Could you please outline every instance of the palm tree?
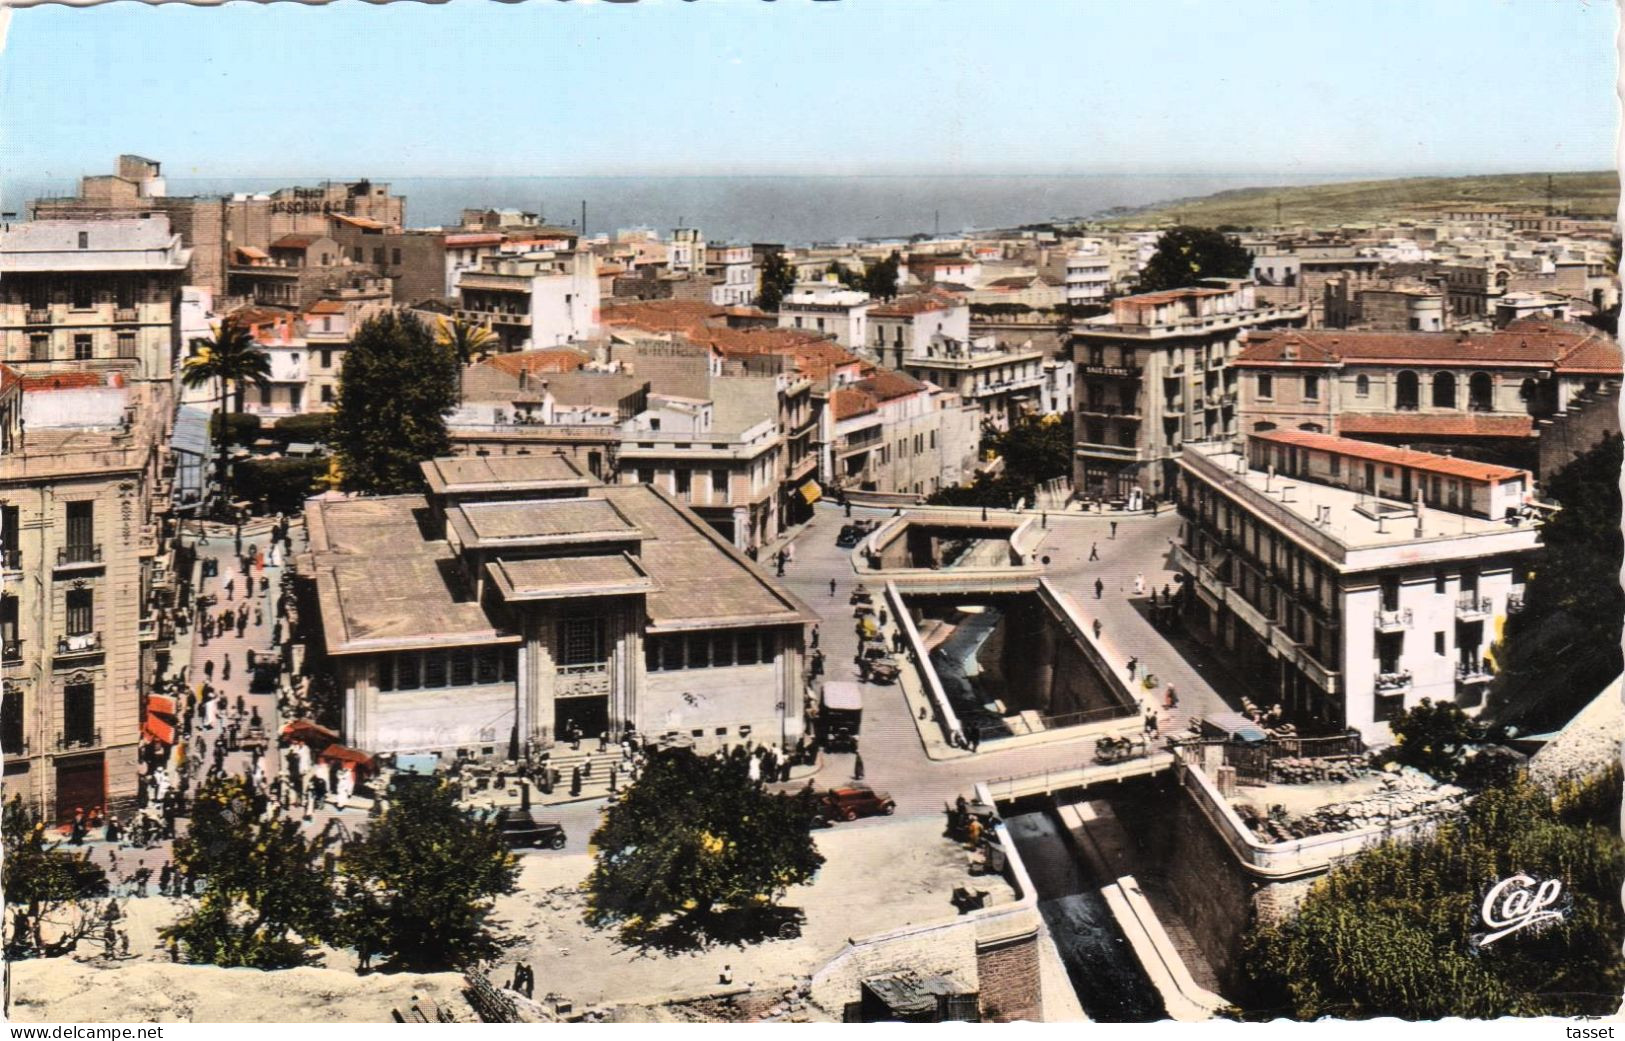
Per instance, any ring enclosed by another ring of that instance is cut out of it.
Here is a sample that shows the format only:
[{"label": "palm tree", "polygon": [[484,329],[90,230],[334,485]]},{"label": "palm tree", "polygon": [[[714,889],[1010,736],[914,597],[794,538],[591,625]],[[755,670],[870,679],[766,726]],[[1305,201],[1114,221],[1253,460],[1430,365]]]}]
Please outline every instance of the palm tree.
[{"label": "palm tree", "polygon": [[213,330],[213,338],[195,338],[191,343],[192,353],[183,364],[181,382],[190,389],[205,386],[211,381],[217,381],[220,403],[215,432],[218,453],[216,481],[221,495],[226,494],[228,432],[226,419],[228,386],[235,386],[238,411],[242,406],[242,399],[248,382],[262,389],[269,385],[270,365],[268,354],[257,345],[249,328],[227,318]]},{"label": "palm tree", "polygon": [[458,399],[461,403],[464,370],[476,357],[488,351],[497,339],[488,326],[475,324],[464,318],[449,320],[443,318],[438,323],[437,338],[440,343],[450,348],[458,361]]}]

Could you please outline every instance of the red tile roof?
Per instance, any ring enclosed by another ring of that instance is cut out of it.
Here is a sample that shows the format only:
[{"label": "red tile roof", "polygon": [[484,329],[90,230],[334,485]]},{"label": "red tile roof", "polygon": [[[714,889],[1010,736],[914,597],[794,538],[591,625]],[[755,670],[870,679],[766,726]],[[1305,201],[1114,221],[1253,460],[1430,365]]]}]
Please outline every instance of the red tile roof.
[{"label": "red tile roof", "polygon": [[567,349],[540,349],[535,350],[495,355],[484,363],[500,371],[513,375],[525,372],[532,374],[563,373],[577,371],[589,360],[583,352]]},{"label": "red tile roof", "polygon": [[881,402],[917,393],[927,387],[924,383],[904,373],[892,370],[878,369],[870,376],[853,385],[873,395]]},{"label": "red tile roof", "polygon": [[1488,482],[1497,482],[1528,475],[1528,471],[1456,457],[1446,456],[1309,431],[1280,430],[1250,434],[1251,439],[1293,446],[1418,470]]},{"label": "red tile roof", "polygon": [[852,387],[845,387],[835,390],[830,397],[830,406],[836,420],[842,420],[875,411],[877,406],[875,399],[863,390]]},{"label": "red tile roof", "polygon": [[1291,347],[1297,362],[1327,359],[1349,362],[1436,364],[1447,363],[1554,368],[1560,371],[1621,373],[1622,359],[1619,344],[1597,329],[1581,324],[1529,318],[1488,333],[1422,332],[1376,332],[1337,330],[1278,330],[1249,332],[1247,347],[1238,355],[1237,363],[1292,363],[1286,356]]},{"label": "red tile roof", "polygon": [[871,317],[911,317],[918,314],[950,309],[964,303],[959,297],[936,290],[929,290],[921,293],[899,297],[891,301],[871,308],[869,312]]},{"label": "red tile roof", "polygon": [[345,314],[345,305],[341,300],[323,299],[315,302],[307,309],[306,314],[323,315]]},{"label": "red tile roof", "polygon": [[1342,413],[1336,422],[1340,432],[1346,435],[1371,434],[1406,436],[1528,437],[1533,431],[1533,419],[1526,415],[1489,415],[1474,413],[1463,415],[1430,415],[1406,412],[1376,414]]},{"label": "red tile roof", "polygon": [[318,240],[318,236],[299,234],[287,234],[271,243],[271,249],[306,249]]}]

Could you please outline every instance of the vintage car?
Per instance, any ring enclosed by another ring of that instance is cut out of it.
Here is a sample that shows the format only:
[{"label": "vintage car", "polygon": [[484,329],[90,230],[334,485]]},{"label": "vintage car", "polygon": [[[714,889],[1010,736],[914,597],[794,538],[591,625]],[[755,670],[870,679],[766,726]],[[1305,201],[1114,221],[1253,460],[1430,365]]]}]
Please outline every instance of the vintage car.
[{"label": "vintage car", "polygon": [[849,549],[854,547],[878,527],[878,522],[871,520],[861,520],[849,524],[843,525],[838,534],[836,542],[838,548]]},{"label": "vintage car", "polygon": [[1103,763],[1113,763],[1141,757],[1150,753],[1150,747],[1144,736],[1103,736],[1096,741],[1096,761]]},{"label": "vintage car", "polygon": [[885,793],[877,792],[865,785],[852,785],[828,790],[821,798],[819,815],[824,822],[832,823],[838,820],[851,821],[861,817],[894,814],[896,803]]},{"label": "vintage car", "polygon": [[567,838],[562,825],[555,821],[537,821],[528,809],[505,808],[499,811],[494,821],[502,839],[511,848],[531,847],[558,850],[565,848]]}]

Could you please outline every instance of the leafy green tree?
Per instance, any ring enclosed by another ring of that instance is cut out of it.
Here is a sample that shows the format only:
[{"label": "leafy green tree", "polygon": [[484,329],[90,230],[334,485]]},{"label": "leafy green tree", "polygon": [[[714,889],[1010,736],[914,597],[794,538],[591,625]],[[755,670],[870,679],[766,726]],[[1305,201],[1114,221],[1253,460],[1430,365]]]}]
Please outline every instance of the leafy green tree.
[{"label": "leafy green tree", "polygon": [[827,273],[836,276],[840,283],[848,289],[859,291],[863,291],[865,275],[855,271],[838,261],[833,261],[828,265]]},{"label": "leafy green tree", "polygon": [[747,757],[705,757],[685,748],[653,753],[636,783],[608,809],[592,840],[598,856],[587,885],[590,896],[588,920],[598,926],[617,924],[627,942],[655,942],[661,936],[692,938],[718,935],[731,917],[767,914],[790,887],[810,880],[824,861],[810,835],[818,804],[810,788],[796,795],[769,793],[749,778]]},{"label": "leafy green tree", "polygon": [[[1385,844],[1356,856],[1317,882],[1295,915],[1279,923],[1255,925],[1246,939],[1244,959],[1255,991],[1246,1004],[1259,1016],[1366,1018],[1392,1016],[1413,1020],[1464,1017],[1599,1015],[1616,1011],[1625,976],[1618,940],[1625,923],[1619,900],[1619,879],[1625,867],[1625,847],[1618,834],[1620,772],[1615,768],[1551,796],[1524,780],[1488,790],[1425,839]],[[1571,903],[1564,918],[1541,930],[1519,932],[1479,952],[1473,939],[1487,931],[1479,916],[1487,888],[1519,872],[1536,879],[1558,879]]]},{"label": "leafy green tree", "polygon": [[1141,273],[1138,286],[1138,292],[1151,292],[1192,286],[1204,278],[1245,278],[1251,273],[1252,254],[1227,235],[1212,229],[1180,226],[1164,232],[1158,241],[1157,248]]},{"label": "leafy green tree", "polygon": [[294,442],[315,443],[325,443],[331,436],[333,417],[331,413],[305,413],[279,418],[272,427],[272,435],[285,444]]},{"label": "leafy green tree", "polygon": [[206,781],[194,800],[190,829],[174,843],[174,860],[181,869],[201,879],[204,889],[196,905],[178,922],[161,933],[183,946],[190,960],[230,967],[283,968],[308,963],[316,942],[331,933],[333,895],[320,865],[321,841],[303,837],[298,820],[279,816],[267,820],[254,814],[249,790],[241,778],[229,776]]},{"label": "leafy green tree", "polygon": [[390,806],[362,838],[349,841],[339,860],[341,932],[364,957],[381,953],[395,968],[426,971],[453,968],[488,957],[500,949],[489,920],[495,896],[515,890],[519,864],[492,824],[479,822],[457,804],[448,786],[424,784],[405,787],[392,794]]},{"label": "leafy green tree", "polygon": [[1616,434],[1572,462],[1547,481],[1545,491],[1563,507],[1541,524],[1542,551],[1533,575],[1526,585],[1523,609],[1509,618],[1496,658],[1501,668],[1489,699],[1487,716],[1530,733],[1562,725],[1625,668],[1620,649],[1621,627],[1625,617],[1625,594],[1617,580],[1625,552],[1619,526],[1621,502],[1618,485],[1624,443]]},{"label": "leafy green tree", "polygon": [[795,272],[788,260],[782,252],[774,250],[764,257],[761,275],[761,288],[756,301],[757,306],[765,311],[778,312],[785,295],[791,292],[795,283]]},{"label": "leafy green tree", "polygon": [[223,436],[227,444],[249,445],[258,438],[262,425],[260,417],[251,413],[231,412],[222,414],[217,412],[209,417],[209,433],[212,440],[218,441],[223,437],[220,428],[223,420],[225,429]]},{"label": "leafy green tree", "polygon": [[1074,446],[1071,414],[1024,417],[994,439],[994,448],[1004,461],[1004,473],[1016,489],[1018,498],[1027,498],[1030,504],[1035,489],[1039,484],[1071,474]]},{"label": "leafy green tree", "polygon": [[899,253],[894,250],[885,260],[870,266],[863,276],[859,287],[875,299],[890,300],[897,295],[899,273],[902,261]]},{"label": "leafy green tree", "polygon": [[[214,382],[218,387],[220,404],[218,414],[225,415],[228,389],[235,393],[235,411],[241,414],[247,384],[262,388],[269,386],[270,367],[269,356],[256,343],[249,329],[227,317],[215,330],[212,338],[194,338],[191,343],[192,353],[182,364],[181,383],[188,388],[199,388]],[[212,427],[217,446],[217,485],[223,492],[227,485],[227,429],[217,421]]]},{"label": "leafy green tree", "polygon": [[420,490],[424,484],[419,463],[451,451],[445,417],[457,406],[458,363],[450,347],[440,342],[415,314],[391,310],[362,324],[345,354],[334,413],[333,439],[346,490],[369,494],[399,494]]},{"label": "leafy green tree", "polygon": [[971,485],[941,488],[926,501],[932,505],[1010,508],[1021,502],[1032,506],[1039,486],[1048,481],[1070,474],[1073,449],[1072,418],[1068,414],[1025,417],[1012,425],[1009,430],[991,434],[984,442],[984,448],[1002,458],[1004,466],[998,475],[979,474]]},{"label": "leafy green tree", "polygon": [[1439,780],[1448,782],[1455,780],[1465,759],[1468,746],[1484,739],[1485,729],[1453,703],[1443,702],[1436,704],[1425,697],[1416,707],[1398,713],[1389,725],[1395,737],[1395,751],[1398,761],[1422,771]]},{"label": "leafy green tree", "polygon": [[499,340],[488,326],[475,323],[463,318],[447,319],[443,318],[439,321],[436,333],[438,341],[450,349],[458,363],[458,401],[462,398],[462,381],[465,370],[475,359],[499,346]]},{"label": "leafy green tree", "polygon": [[109,892],[105,872],[82,855],[62,850],[61,843],[48,838],[44,821],[35,813],[25,808],[19,795],[6,802],[0,829],[5,854],[0,860],[0,886],[5,902],[4,953],[7,958],[52,957],[72,952],[79,941],[89,937],[100,924],[88,902]]},{"label": "leafy green tree", "polygon": [[235,494],[242,499],[255,502],[264,501],[270,511],[301,512],[306,499],[325,490],[323,479],[329,467],[327,458],[250,459],[237,464],[234,475]]}]

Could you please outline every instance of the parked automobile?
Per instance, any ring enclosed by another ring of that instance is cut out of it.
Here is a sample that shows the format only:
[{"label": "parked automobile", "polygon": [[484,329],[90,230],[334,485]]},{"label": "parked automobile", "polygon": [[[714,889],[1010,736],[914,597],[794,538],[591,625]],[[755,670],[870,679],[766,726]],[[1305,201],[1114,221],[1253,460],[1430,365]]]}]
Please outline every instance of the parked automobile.
[{"label": "parked automobile", "polygon": [[820,817],[829,824],[838,820],[851,821],[861,817],[894,814],[896,805],[888,794],[877,792],[865,785],[853,785],[829,790],[822,797],[820,805]]},{"label": "parked automobile", "polygon": [[498,812],[495,821],[500,836],[510,848],[532,847],[559,850],[564,848],[567,842],[565,831],[560,823],[553,821],[539,821],[526,809],[505,808]]},{"label": "parked automobile", "polygon": [[869,534],[878,527],[878,522],[871,520],[862,520],[843,525],[837,537],[836,544],[839,548],[853,548]]}]

